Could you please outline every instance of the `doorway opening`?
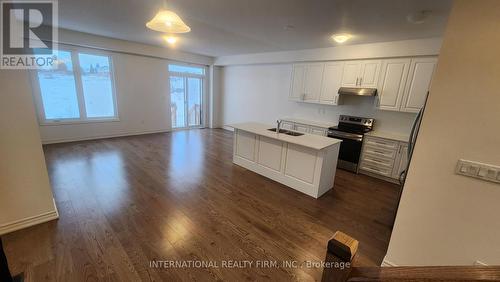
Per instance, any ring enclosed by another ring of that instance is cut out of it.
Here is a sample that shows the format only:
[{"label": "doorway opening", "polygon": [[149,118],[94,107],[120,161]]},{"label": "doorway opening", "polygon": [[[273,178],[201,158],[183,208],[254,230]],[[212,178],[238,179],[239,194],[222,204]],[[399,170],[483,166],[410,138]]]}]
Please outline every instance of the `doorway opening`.
[{"label": "doorway opening", "polygon": [[204,100],[205,78],[205,69],[204,67],[170,64],[169,68],[171,115],[171,124],[173,129],[194,128],[199,128],[204,126],[205,118]]}]

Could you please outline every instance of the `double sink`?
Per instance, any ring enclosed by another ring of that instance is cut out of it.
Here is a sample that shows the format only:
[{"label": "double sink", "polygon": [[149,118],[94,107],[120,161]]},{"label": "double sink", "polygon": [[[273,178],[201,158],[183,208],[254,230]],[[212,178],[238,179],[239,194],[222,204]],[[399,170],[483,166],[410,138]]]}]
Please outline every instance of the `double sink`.
[{"label": "double sink", "polygon": [[[282,129],[280,129],[278,133],[282,133],[290,136],[301,136],[305,134],[297,132],[296,132],[288,130]],[[271,129],[267,129],[270,131],[276,132],[277,128],[269,128]]]}]

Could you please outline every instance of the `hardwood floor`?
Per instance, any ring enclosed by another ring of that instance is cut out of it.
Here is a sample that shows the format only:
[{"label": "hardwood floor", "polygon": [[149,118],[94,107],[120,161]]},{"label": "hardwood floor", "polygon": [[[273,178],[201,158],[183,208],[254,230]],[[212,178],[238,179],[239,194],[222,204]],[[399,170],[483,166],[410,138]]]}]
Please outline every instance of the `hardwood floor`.
[{"label": "hardwood floor", "polygon": [[[232,131],[204,129],[70,143],[44,146],[47,165],[61,219],[4,235],[4,244],[12,273],[26,272],[28,281],[131,281],[224,280],[228,281],[259,280],[285,281],[294,280],[317,280],[321,278],[322,267],[281,267],[281,261],[323,261],[325,253],[326,243],[336,230],[340,230],[360,240],[360,247],[354,264],[360,266],[380,265],[386,250],[391,232],[391,226],[397,203],[398,186],[365,176],[338,170],[334,189],[317,200],[245,169],[232,164]],[[216,262],[219,268],[150,268],[150,260]],[[223,261],[245,261],[253,261],[252,267],[236,268],[222,267]],[[256,267],[257,262],[278,261],[278,267]]]}]

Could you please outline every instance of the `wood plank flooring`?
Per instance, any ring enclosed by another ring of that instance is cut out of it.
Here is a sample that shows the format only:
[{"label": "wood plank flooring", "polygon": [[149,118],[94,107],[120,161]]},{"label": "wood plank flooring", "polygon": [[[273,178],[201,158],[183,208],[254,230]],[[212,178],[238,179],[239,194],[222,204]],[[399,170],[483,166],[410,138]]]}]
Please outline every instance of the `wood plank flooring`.
[{"label": "wood plank flooring", "polygon": [[[232,132],[219,129],[204,129],[49,145],[44,147],[49,174],[61,219],[4,235],[4,244],[12,273],[26,272],[28,281],[240,281],[244,280],[259,281],[312,281],[321,279],[322,267],[306,267],[305,261],[319,262],[324,259],[326,243],[337,229],[357,238],[361,244],[354,264],[360,266],[379,266],[386,251],[391,232],[392,219],[395,213],[399,187],[370,177],[338,170],[334,189],[317,200],[240,167],[232,164]],[[220,267],[149,267],[151,261],[198,261],[215,263]],[[222,267],[223,261],[245,261],[252,261],[252,267],[234,268]],[[256,267],[257,262],[277,261],[278,267]],[[282,261],[297,261],[302,267],[281,267]]]}]

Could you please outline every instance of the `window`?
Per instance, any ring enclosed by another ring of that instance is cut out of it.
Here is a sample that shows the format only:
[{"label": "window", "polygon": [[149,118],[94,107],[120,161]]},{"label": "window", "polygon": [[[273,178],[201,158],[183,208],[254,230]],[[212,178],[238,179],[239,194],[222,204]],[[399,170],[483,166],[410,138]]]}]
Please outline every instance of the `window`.
[{"label": "window", "polygon": [[80,119],[80,114],[73,70],[73,66],[70,52],[60,51],[57,54],[57,64],[52,68],[45,68],[38,70],[38,78],[41,96],[45,113],[45,118],[50,120],[59,119]]},{"label": "window", "polygon": [[113,86],[111,58],[108,55],[79,52],[72,50],[60,50],[56,53],[57,59],[53,65],[54,66],[38,69],[35,76],[38,87],[35,97],[38,103],[39,113],[41,122],[74,122],[94,120],[113,120],[117,118],[116,104]]},{"label": "window", "polygon": [[171,114],[171,123],[173,128],[199,127],[203,125],[203,101],[205,68],[200,67],[177,65],[169,65],[170,79]]},{"label": "window", "polygon": [[173,64],[169,65],[169,70],[170,72],[187,73],[198,75],[204,75],[204,68],[198,67],[189,66],[179,65],[171,65]]},{"label": "window", "polygon": [[92,55],[79,53],[79,59],[84,99],[85,103],[86,116],[90,118],[109,117],[115,117],[114,106],[114,102],[112,92],[112,85],[111,80],[109,58],[105,56]]}]

